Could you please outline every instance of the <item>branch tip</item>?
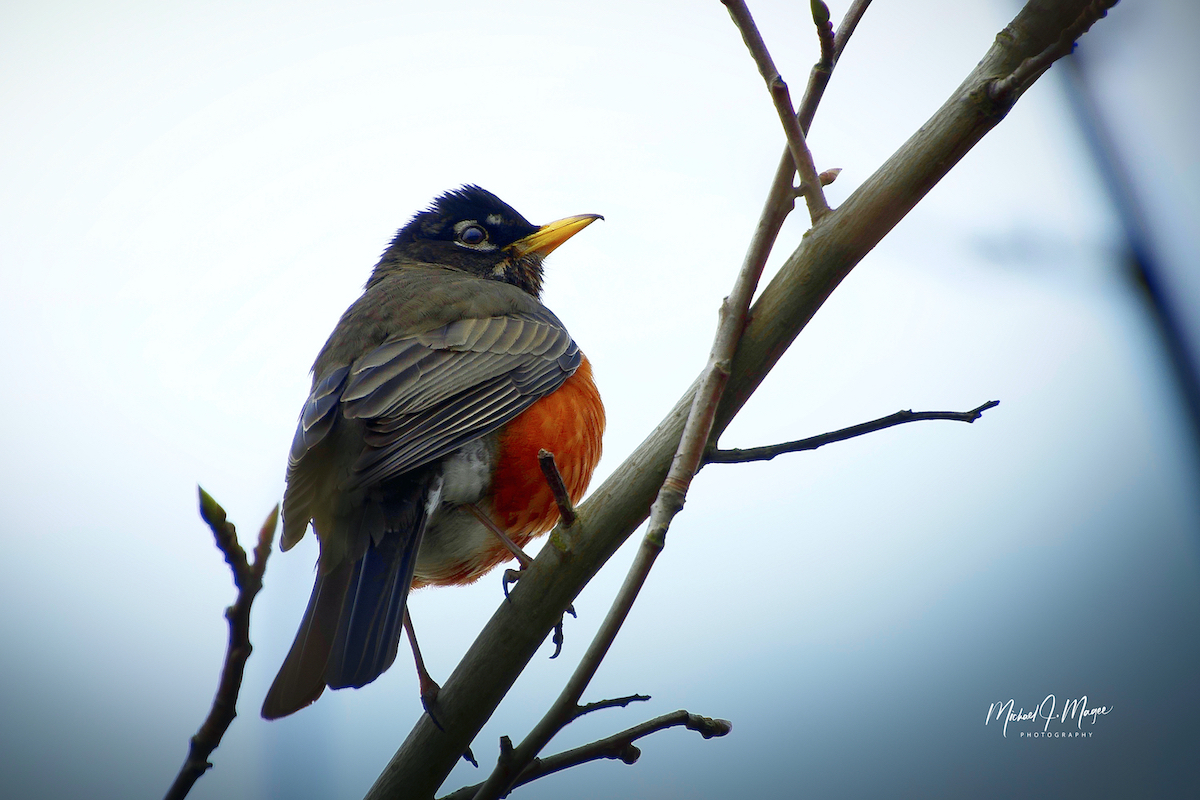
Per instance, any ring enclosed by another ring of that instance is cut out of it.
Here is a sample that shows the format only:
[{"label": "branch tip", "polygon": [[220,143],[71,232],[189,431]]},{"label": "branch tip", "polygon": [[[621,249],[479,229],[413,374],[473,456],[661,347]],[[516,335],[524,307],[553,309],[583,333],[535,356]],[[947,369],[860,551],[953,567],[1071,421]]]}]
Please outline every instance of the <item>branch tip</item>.
[{"label": "branch tip", "polygon": [[829,7],[821,0],[811,0],[811,8],[813,20],[816,27],[820,49],[820,59],[813,69],[831,70],[836,57],[835,44],[835,35],[832,27]]},{"label": "branch tip", "polygon": [[843,441],[898,425],[917,421],[944,420],[972,423],[981,417],[984,412],[999,405],[999,401],[992,400],[966,412],[931,411],[927,412],[914,412],[910,410],[903,410],[882,418],[824,434],[795,441],[753,448],[724,450],[711,447],[705,452],[705,463],[742,463],[769,460],[781,454],[814,450],[827,444]]},{"label": "branch tip", "polygon": [[554,454],[546,449],[540,449],[538,453],[538,462],[549,487],[553,495],[560,514],[561,523],[564,528],[570,528],[576,523],[577,516],[563,478],[557,466]]},{"label": "branch tip", "polygon": [[188,756],[165,796],[166,800],[182,800],[202,775],[213,766],[207,759],[220,744],[225,733],[237,715],[236,707],[246,663],[253,649],[249,637],[250,611],[255,597],[262,587],[262,578],[273,542],[278,514],[278,505],[268,516],[259,533],[253,569],[248,563],[245,552],[238,542],[235,526],[228,521],[225,510],[206,492],[198,486],[201,516],[211,530],[217,545],[231,569],[238,591],[235,603],[224,610],[229,632],[225,658],[216,693],[208,715],[195,735],[190,738]]},{"label": "branch tip", "polygon": [[732,731],[732,724],[729,720],[709,718],[693,714],[689,714],[686,727],[701,734],[706,739],[724,736]]},{"label": "branch tip", "polygon": [[827,202],[821,190],[811,153],[807,146],[803,129],[794,111],[787,87],[776,67],[748,8],[743,0],[723,0],[748,49],[767,85],[778,115],[782,123],[796,172],[800,175],[811,220],[814,224],[830,210]]},{"label": "branch tip", "polygon": [[577,707],[571,720],[573,720],[592,712],[600,710],[619,707],[623,708],[635,702],[645,702],[652,698],[648,695],[636,694],[623,697],[609,699],[598,701]]},{"label": "branch tip", "polygon": [[223,525],[227,522],[227,514],[221,505],[201,487],[197,486],[199,498],[199,504],[200,514],[203,521],[211,527]]}]

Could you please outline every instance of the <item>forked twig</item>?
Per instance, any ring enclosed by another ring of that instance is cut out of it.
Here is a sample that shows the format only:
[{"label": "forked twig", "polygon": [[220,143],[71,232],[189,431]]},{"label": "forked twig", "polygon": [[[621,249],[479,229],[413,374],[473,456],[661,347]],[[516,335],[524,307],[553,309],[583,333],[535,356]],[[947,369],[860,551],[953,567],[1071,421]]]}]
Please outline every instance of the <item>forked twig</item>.
[{"label": "forked twig", "polygon": [[218,546],[230,566],[238,593],[235,603],[225,610],[229,628],[229,642],[218,688],[210,712],[198,731],[190,740],[188,756],[165,796],[165,800],[179,800],[187,795],[195,783],[212,765],[207,759],[217,747],[236,716],[236,707],[246,662],[252,651],[249,635],[249,621],[252,604],[262,585],[262,579],[274,539],[279,510],[278,505],[273,509],[260,529],[254,552],[254,562],[250,563],[244,550],[238,542],[235,526],[227,520],[226,511],[200,487],[199,492],[201,516],[211,529]]},{"label": "forked twig", "polygon": [[[544,758],[536,758],[518,775],[513,784],[513,789],[545,776],[585,763],[602,759],[619,760],[627,764],[633,764],[639,759],[641,751],[632,742],[649,735],[673,727],[683,726],[699,733],[706,739],[723,736],[733,730],[730,721],[704,717],[680,710],[653,719],[600,740]],[[477,797],[484,784],[470,785],[445,796],[440,800],[466,800]]]},{"label": "forked twig", "polygon": [[[794,165],[801,179],[801,186],[813,224],[830,211],[822,189],[822,185],[806,142],[804,133],[794,112],[789,90],[778,71],[746,5],[742,0],[722,0],[738,28],[768,87],[774,104],[783,126]],[[826,8],[825,13],[827,23],[828,13]]]},{"label": "forked twig", "polygon": [[[796,192],[792,185],[796,169],[789,145],[784,148],[744,260],[743,269],[752,265],[760,275],[769,256],[776,238],[784,222],[793,209]],[[828,19],[828,10],[820,0],[813,0],[814,19],[821,42],[822,57],[811,70],[807,87],[796,115],[802,130],[807,135],[832,72],[871,0],[854,0],[834,35],[832,57],[828,60],[823,21]]]}]

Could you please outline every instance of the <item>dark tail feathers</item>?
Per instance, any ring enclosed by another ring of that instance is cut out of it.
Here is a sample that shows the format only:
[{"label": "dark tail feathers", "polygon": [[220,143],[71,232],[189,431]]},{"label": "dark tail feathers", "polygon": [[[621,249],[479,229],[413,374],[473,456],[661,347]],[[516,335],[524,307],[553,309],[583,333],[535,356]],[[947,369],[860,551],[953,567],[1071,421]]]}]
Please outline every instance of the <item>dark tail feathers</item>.
[{"label": "dark tail feathers", "polygon": [[262,716],[270,720],[286,716],[314,702],[326,688],[362,687],[382,674],[395,660],[403,627],[404,604],[412,581],[418,550],[431,512],[441,500],[441,480],[423,480],[409,486],[402,501],[393,496],[381,502],[383,514],[364,514],[360,519],[373,518],[383,528],[382,532],[358,530],[356,535],[368,537],[364,555],[355,561],[345,561],[327,572],[320,566],[311,598],[294,642],[264,701]]}]

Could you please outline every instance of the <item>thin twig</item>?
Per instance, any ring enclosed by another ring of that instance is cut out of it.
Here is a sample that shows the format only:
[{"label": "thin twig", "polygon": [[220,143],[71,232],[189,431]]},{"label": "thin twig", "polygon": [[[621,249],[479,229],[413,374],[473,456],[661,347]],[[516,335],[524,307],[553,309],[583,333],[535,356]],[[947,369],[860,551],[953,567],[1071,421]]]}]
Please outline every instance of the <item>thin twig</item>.
[{"label": "thin twig", "polygon": [[870,4],[871,0],[855,0],[844,16],[836,32],[832,37],[832,49],[829,44],[828,30],[830,26],[828,8],[819,0],[812,0],[813,16],[821,49],[821,57],[811,70],[808,85],[796,115],[806,136],[810,129],[818,106],[833,70],[853,33]]},{"label": "thin twig", "polygon": [[914,412],[910,410],[902,410],[888,416],[835,431],[796,441],[745,449],[711,449],[705,456],[704,463],[742,463],[769,460],[780,454],[814,450],[824,445],[845,440],[909,422],[933,420],[945,420],[972,423],[981,417],[983,412],[999,405],[999,401],[990,401],[972,410],[965,412]]},{"label": "thin twig", "polygon": [[722,0],[729,12],[767,85],[783,127],[793,161],[800,178],[812,222],[815,223],[830,210],[824,195],[812,157],[805,140],[805,135],[794,112],[789,90],[778,71],[745,3],[741,0]]},{"label": "thin twig", "polygon": [[820,53],[820,58],[816,66],[831,69],[835,59],[835,34],[832,26],[829,8],[822,0],[811,0],[810,4],[813,20],[817,30]]},{"label": "thin twig", "polygon": [[226,511],[200,487],[200,514],[212,531],[217,544],[231,568],[238,595],[234,604],[225,610],[229,628],[229,642],[218,688],[209,714],[197,733],[190,740],[188,756],[165,796],[166,800],[179,800],[187,795],[200,776],[212,766],[207,759],[217,747],[236,716],[236,707],[246,662],[252,651],[249,635],[250,612],[255,597],[261,588],[263,576],[274,538],[279,507],[273,509],[260,529],[254,552],[254,562],[250,565],[244,550],[238,542],[235,526],[227,520]]},{"label": "thin twig", "polygon": [[539,465],[551,490],[559,509],[562,525],[567,528],[573,526],[576,520],[576,514],[564,481],[557,467],[554,454],[548,450],[540,449],[538,453]]},{"label": "thin twig", "polygon": [[645,702],[652,698],[648,695],[637,694],[588,703],[577,708],[574,717],[576,719],[593,712],[610,708],[625,707],[634,702]]},{"label": "thin twig", "polygon": [[1108,10],[1116,5],[1117,0],[1096,0],[1083,10],[1073,23],[1068,27],[1056,41],[1034,56],[1025,59],[1006,77],[993,81],[988,88],[988,94],[993,100],[1004,103],[1015,102],[1015,95],[1025,90],[1056,61],[1072,52],[1076,42],[1094,23],[1106,16]]},{"label": "thin twig", "polygon": [[[743,269],[753,269],[760,276],[784,221],[793,209],[796,191],[792,183],[796,170],[790,147],[786,146],[781,156],[743,263]],[[802,129],[807,136],[821,99],[831,77],[832,72],[871,0],[855,0],[841,22],[834,37],[832,60],[826,65],[824,39],[820,15],[814,2],[814,21],[818,29],[818,36],[822,41],[822,58],[811,70],[808,84],[796,115]]]},{"label": "thin twig", "polygon": [[[634,764],[640,756],[640,750],[633,742],[650,734],[673,727],[683,726],[699,733],[706,739],[723,736],[732,730],[732,724],[726,720],[703,717],[680,710],[653,719],[600,740],[547,757],[536,759],[524,769],[514,782],[513,788],[526,784],[545,776],[585,763],[602,759],[620,760],[627,764]],[[440,800],[466,800],[477,797],[483,783],[459,789]]]}]

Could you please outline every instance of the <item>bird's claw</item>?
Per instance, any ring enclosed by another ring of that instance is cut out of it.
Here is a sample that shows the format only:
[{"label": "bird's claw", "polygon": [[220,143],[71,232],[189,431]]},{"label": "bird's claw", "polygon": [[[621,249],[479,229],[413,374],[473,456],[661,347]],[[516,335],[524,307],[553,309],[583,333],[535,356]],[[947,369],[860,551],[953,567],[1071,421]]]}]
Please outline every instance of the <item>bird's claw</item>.
[{"label": "bird's claw", "polygon": [[[552,640],[555,645],[555,652],[549,657],[553,659],[560,655],[564,639],[563,627],[565,615],[555,624]],[[566,612],[570,614],[572,617],[577,618],[577,614],[572,604],[567,607]]]},{"label": "bird's claw", "polygon": [[444,732],[444,729],[438,720],[434,712],[434,708],[436,704],[437,697],[441,687],[427,675],[421,678],[420,693],[420,698],[423,708],[439,731]]},{"label": "bird's claw", "polygon": [[[525,568],[523,564],[519,569],[505,569],[502,581],[505,599],[509,599],[509,587],[521,578]],[[555,650],[550,658],[554,659],[560,654],[564,640],[563,627],[563,621],[564,617],[560,617],[554,628],[552,640],[555,645]],[[577,619],[577,613],[571,603],[565,611]]]},{"label": "bird's claw", "polygon": [[509,596],[509,587],[517,582],[520,578],[524,570],[523,566],[519,569],[506,569],[503,574],[502,582],[505,599],[507,600]]}]

